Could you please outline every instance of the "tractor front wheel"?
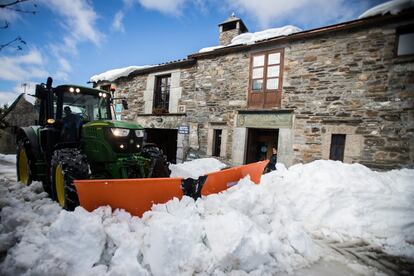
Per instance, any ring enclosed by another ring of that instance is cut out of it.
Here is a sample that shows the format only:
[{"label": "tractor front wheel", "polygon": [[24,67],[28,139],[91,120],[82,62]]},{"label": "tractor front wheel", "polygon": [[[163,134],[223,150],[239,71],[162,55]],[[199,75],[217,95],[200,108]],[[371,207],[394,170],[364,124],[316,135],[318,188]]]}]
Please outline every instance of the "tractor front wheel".
[{"label": "tractor front wheel", "polygon": [[76,188],[73,181],[77,179],[89,179],[89,167],[87,161],[86,156],[81,153],[79,149],[73,148],[69,148],[67,149],[61,149],[54,152],[51,163],[51,175],[53,194],[55,199],[63,209],[73,211],[79,204],[79,200],[77,194]]}]

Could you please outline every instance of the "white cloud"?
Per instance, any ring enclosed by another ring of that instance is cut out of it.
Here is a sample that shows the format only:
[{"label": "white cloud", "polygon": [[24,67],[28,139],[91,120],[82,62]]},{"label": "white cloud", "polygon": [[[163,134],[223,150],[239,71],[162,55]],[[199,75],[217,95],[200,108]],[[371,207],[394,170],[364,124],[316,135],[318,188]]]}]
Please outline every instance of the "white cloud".
[{"label": "white cloud", "polygon": [[59,66],[59,68],[57,72],[54,75],[55,78],[61,80],[65,81],[69,79],[69,72],[73,71],[72,70],[72,67],[68,60],[63,57],[58,57],[57,61]]},{"label": "white cloud", "polygon": [[44,61],[42,56],[40,52],[36,49],[32,49],[28,53],[24,55],[10,56],[0,56],[0,79],[4,80],[13,81],[20,81],[35,78],[42,78],[47,76],[48,74],[43,68]]},{"label": "white cloud", "polygon": [[181,15],[184,5],[187,0],[159,0],[155,1],[153,0],[138,0],[141,5],[146,8],[151,10],[155,10],[165,14],[174,15],[176,16]]},{"label": "white cloud", "polygon": [[198,9],[202,9],[203,7],[202,0],[156,0],[158,1],[150,0],[123,0],[123,6],[114,16],[111,27],[113,31],[125,32],[125,28],[123,22],[125,15],[128,11],[134,4],[138,4],[147,9],[157,11],[162,13],[168,15],[178,16],[182,14],[184,7],[187,2],[194,2]]},{"label": "white cloud", "polygon": [[[245,14],[257,21],[260,27],[265,28],[271,26],[273,21],[285,21],[288,25],[294,20],[296,25],[299,24],[306,25],[310,24],[317,25],[321,25],[325,24],[331,20],[341,21],[355,18],[355,6],[351,7],[348,1],[344,0],[297,0],[293,1],[275,0],[263,0],[259,1],[255,0],[225,0],[227,5],[228,9]],[[365,5],[368,3],[360,3],[360,5]]]},{"label": "white cloud", "polygon": [[124,12],[122,9],[115,14],[112,24],[112,30],[117,31],[124,32],[125,30],[123,23],[124,13]]},{"label": "white cloud", "polygon": [[46,8],[47,7],[62,17],[61,23],[64,28],[70,33],[69,36],[73,37],[77,41],[88,41],[93,43],[99,45],[103,39],[103,35],[95,26],[98,16],[91,5],[89,5],[87,1],[79,0],[41,0],[44,4]]},{"label": "white cloud", "polygon": [[0,21],[3,21],[0,23],[3,23],[5,21],[12,22],[19,18],[19,16],[17,12],[11,10],[1,9],[0,10]]},{"label": "white cloud", "polygon": [[2,108],[4,104],[7,104],[9,106],[12,104],[19,95],[19,93],[13,92],[0,91],[0,105]]},{"label": "white cloud", "polygon": [[40,0],[44,5],[46,7],[59,16],[59,24],[63,27],[64,35],[60,35],[60,37],[55,44],[48,45],[51,53],[58,62],[58,67],[54,75],[56,79],[63,80],[67,80],[72,69],[72,67],[68,60],[68,56],[77,55],[78,51],[77,50],[78,44],[82,42],[89,42],[99,46],[106,37],[98,30],[96,22],[99,18],[93,7],[89,3],[89,1],[79,0]]},{"label": "white cloud", "polygon": [[[22,83],[18,84],[14,87],[13,87],[12,91],[0,91],[0,106],[2,106],[5,104],[11,105],[21,93],[25,93],[26,91],[25,99],[30,102],[33,103],[35,102],[35,98],[29,95],[34,95],[35,91],[36,83],[27,81],[23,81]],[[23,84],[27,84],[24,87]]]}]

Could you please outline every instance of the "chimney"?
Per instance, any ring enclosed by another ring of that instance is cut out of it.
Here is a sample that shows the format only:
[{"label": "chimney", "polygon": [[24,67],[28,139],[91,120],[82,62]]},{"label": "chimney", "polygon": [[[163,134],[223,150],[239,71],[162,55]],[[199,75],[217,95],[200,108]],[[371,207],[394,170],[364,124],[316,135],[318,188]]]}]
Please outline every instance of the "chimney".
[{"label": "chimney", "polygon": [[249,31],[241,19],[236,17],[234,13],[232,13],[232,15],[226,20],[218,25],[219,27],[219,35],[220,45],[226,45],[230,44],[232,39],[238,35]]}]

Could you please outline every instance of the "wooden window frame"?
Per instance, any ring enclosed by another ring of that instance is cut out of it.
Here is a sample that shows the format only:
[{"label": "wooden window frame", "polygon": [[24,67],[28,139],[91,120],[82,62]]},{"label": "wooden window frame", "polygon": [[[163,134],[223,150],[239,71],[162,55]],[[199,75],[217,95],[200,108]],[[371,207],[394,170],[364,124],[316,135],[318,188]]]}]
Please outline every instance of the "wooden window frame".
[{"label": "wooden window frame", "polygon": [[171,74],[162,74],[164,75],[159,75],[155,76],[154,90],[153,107],[153,114],[159,115],[161,114],[165,114],[169,113],[169,98],[165,101],[168,103],[166,107],[160,107],[160,102],[158,98],[158,93],[162,93],[161,88],[162,79],[170,79],[168,89],[168,98],[169,96],[170,98],[171,88],[171,84],[172,78]]},{"label": "wooden window frame", "polygon": [[[283,81],[284,65],[284,51],[284,48],[274,49],[265,51],[255,52],[250,54],[249,84],[248,91],[248,101],[250,107],[251,101],[251,94],[264,94],[264,99],[263,103],[261,107],[266,107],[266,93],[274,93],[278,94],[278,101],[274,104],[279,107],[280,106]],[[279,73],[278,77],[274,77],[268,78],[268,70],[269,66],[279,66]],[[267,79],[275,79],[278,78],[278,89],[267,89]],[[276,53],[280,53],[280,58],[279,63],[269,65],[269,55],[273,54]],[[253,81],[258,79],[263,79],[262,90],[252,90]],[[254,57],[264,55],[264,62],[263,66],[254,66],[253,61]],[[253,70],[257,68],[263,68],[263,78],[257,78],[253,79]]]}]

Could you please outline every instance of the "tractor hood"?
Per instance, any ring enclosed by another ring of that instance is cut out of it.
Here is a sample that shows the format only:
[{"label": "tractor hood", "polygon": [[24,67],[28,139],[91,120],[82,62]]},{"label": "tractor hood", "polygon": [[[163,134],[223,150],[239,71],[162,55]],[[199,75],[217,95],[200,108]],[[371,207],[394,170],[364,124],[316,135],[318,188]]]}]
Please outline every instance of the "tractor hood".
[{"label": "tractor hood", "polygon": [[84,128],[93,127],[106,127],[117,128],[136,129],[142,129],[144,128],[140,125],[134,122],[128,121],[106,120],[98,120],[100,121],[95,121],[87,123],[83,126]]}]

